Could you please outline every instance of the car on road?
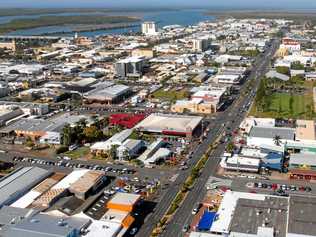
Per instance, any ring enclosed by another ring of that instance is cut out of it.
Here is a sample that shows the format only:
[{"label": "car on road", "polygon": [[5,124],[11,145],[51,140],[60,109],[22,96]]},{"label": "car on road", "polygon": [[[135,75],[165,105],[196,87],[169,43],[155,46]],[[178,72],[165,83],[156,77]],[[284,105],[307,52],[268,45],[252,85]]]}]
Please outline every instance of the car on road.
[{"label": "car on road", "polygon": [[129,233],[132,237],[133,236],[137,233],[138,229],[138,228],[135,227],[131,229]]},{"label": "car on road", "polygon": [[193,209],[192,212],[193,215],[196,215],[199,211],[202,205],[200,204],[202,203],[197,203]]},{"label": "car on road", "polygon": [[185,233],[189,231],[190,227],[188,224],[185,224],[182,229],[182,233],[183,232]]}]

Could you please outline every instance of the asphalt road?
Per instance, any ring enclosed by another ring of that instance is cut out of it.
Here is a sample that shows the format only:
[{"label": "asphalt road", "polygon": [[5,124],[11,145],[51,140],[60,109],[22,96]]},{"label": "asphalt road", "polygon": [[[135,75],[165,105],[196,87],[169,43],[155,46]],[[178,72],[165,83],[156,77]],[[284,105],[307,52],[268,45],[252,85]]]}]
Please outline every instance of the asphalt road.
[{"label": "asphalt road", "polygon": [[[255,93],[259,85],[261,77],[266,74],[270,59],[274,54],[278,46],[278,42],[273,40],[272,46],[266,51],[264,55],[256,60],[252,71],[247,80],[255,80],[255,83],[248,96],[240,97],[240,100],[235,102],[231,107],[224,112],[220,114],[214,122],[213,128],[207,139],[207,143],[203,143],[203,147],[199,151],[204,154],[208,146],[214,138],[214,131],[219,131],[223,124],[232,129],[237,129],[246,115],[246,109],[253,101]],[[188,194],[186,198],[173,217],[172,221],[168,225],[167,227],[161,235],[166,237],[173,236],[183,236],[182,228],[184,224],[188,224],[191,223],[193,217],[191,213],[195,204],[202,201],[206,191],[205,187],[208,180],[209,176],[215,176],[218,165],[220,161],[219,157],[223,152],[225,148],[225,144],[220,144],[211,155],[210,158],[193,188]],[[149,235],[138,235],[141,236],[150,236]],[[163,204],[167,206],[167,203]]]}]

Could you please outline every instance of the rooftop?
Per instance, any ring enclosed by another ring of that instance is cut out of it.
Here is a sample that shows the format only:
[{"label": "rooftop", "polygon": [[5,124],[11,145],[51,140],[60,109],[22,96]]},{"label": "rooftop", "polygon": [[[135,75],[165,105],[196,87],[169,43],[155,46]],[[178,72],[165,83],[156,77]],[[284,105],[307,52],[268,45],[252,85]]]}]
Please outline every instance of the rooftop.
[{"label": "rooftop", "polygon": [[295,130],[296,129],[288,128],[270,127],[259,127],[253,126],[250,131],[249,133],[249,137],[253,137],[268,138],[272,139],[276,136],[280,136],[282,138],[280,139],[289,140],[294,140]]},{"label": "rooftop", "polygon": [[289,211],[288,218],[288,233],[292,233],[298,235],[303,235],[316,236],[316,223],[315,219],[316,207],[316,199],[315,197],[301,196],[291,196],[290,201]]},{"label": "rooftop", "polygon": [[51,172],[41,168],[35,167],[26,167],[19,169],[12,173],[4,177],[0,182],[0,193],[1,191],[0,200],[0,205],[2,205],[11,200],[16,201],[11,198],[15,196],[19,193],[25,192],[27,187],[31,188],[31,187],[36,185],[36,184],[44,179],[51,174]]},{"label": "rooftop", "polygon": [[263,226],[273,228],[275,231],[275,237],[285,237],[286,235],[287,214],[288,204],[288,199],[286,198],[268,196],[263,200],[256,200],[246,199],[242,198],[238,200],[230,226],[230,231],[235,232],[249,234],[257,234],[258,228]]},{"label": "rooftop", "polygon": [[171,131],[176,132],[180,132],[184,133],[191,132],[200,124],[203,118],[199,116],[188,116],[182,115],[162,114],[152,114],[146,118],[135,127],[145,131],[156,132]]}]

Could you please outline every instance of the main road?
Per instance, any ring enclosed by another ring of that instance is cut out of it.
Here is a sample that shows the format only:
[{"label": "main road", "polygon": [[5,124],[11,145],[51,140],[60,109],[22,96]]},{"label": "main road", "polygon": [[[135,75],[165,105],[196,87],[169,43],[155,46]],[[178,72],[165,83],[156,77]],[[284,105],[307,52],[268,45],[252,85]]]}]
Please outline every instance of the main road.
[{"label": "main road", "polygon": [[[255,62],[252,70],[247,80],[252,80],[255,82],[250,92],[248,92],[246,96],[242,96],[230,107],[224,112],[218,114],[207,137],[201,145],[194,151],[190,166],[192,167],[201,157],[215,140],[223,127],[232,128],[230,129],[238,128],[241,122],[246,115],[247,109],[253,101],[261,79],[266,73],[271,59],[278,47],[280,41],[273,40],[271,45],[264,54],[259,57]],[[167,227],[161,236],[170,237],[183,236],[182,230],[182,226],[192,220],[191,212],[195,203],[201,201],[205,194],[205,186],[210,175],[215,175],[220,160],[219,158],[225,148],[225,144],[220,144],[212,153],[201,174],[193,188],[188,194],[184,201],[175,214]],[[174,185],[172,185],[168,191],[157,205],[156,210],[148,219],[143,226],[137,236],[150,236],[151,233],[154,227],[164,215],[175,196],[179,191],[183,183],[190,173],[190,169],[179,175]]]}]

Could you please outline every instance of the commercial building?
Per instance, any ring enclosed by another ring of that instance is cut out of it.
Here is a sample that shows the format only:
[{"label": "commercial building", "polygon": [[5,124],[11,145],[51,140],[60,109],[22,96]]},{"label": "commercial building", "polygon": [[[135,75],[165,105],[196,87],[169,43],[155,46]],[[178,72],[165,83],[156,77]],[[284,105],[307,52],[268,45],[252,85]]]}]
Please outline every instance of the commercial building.
[{"label": "commercial building", "polygon": [[173,115],[171,114],[151,114],[146,118],[134,127],[137,129],[144,132],[154,133],[158,133],[166,135],[177,136],[186,136],[191,137],[197,130],[201,125],[203,117],[197,116]]},{"label": "commercial building", "polygon": [[157,35],[158,31],[156,23],[152,21],[146,21],[148,22],[143,22],[142,25],[142,33],[145,35]]},{"label": "commercial building", "polygon": [[166,159],[171,153],[171,152],[168,148],[164,148],[163,145],[165,144],[163,140],[163,139],[160,138],[155,141],[156,142],[151,143],[145,151],[138,159],[146,165],[153,165],[157,163],[162,159]]},{"label": "commercial building", "polygon": [[142,76],[145,65],[147,60],[146,57],[130,57],[118,61],[115,65],[115,73],[118,78],[135,77],[137,77],[138,78]]},{"label": "commercial building", "polygon": [[192,42],[192,47],[193,51],[199,52],[203,52],[207,50],[209,48],[210,44],[210,40],[208,39],[193,39]]},{"label": "commercial building", "polygon": [[129,159],[131,159],[137,156],[142,149],[143,148],[145,147],[145,142],[141,140],[131,139],[126,139],[128,140],[124,141],[122,145],[117,148],[117,155],[120,160]]},{"label": "commercial building", "polygon": [[110,209],[118,210],[120,211],[131,212],[133,211],[135,206],[139,201],[141,196],[136,194],[131,194],[127,193],[117,192],[107,204],[107,208]]},{"label": "commercial building", "polygon": [[0,208],[4,205],[10,205],[25,194],[32,188],[39,183],[52,174],[52,172],[46,170],[41,168],[35,167],[25,167],[16,170],[3,178],[0,182]]},{"label": "commercial building", "polygon": [[113,126],[121,126],[125,128],[131,129],[132,128],[146,117],[145,116],[144,114],[111,114],[109,118],[109,125]]},{"label": "commercial building", "polygon": [[97,142],[90,147],[91,152],[97,154],[109,152],[113,146],[121,146],[124,142],[124,141],[128,139],[128,137],[132,134],[133,130],[131,129],[126,129],[114,135],[110,138],[107,140],[103,142]]},{"label": "commercial building", "polygon": [[274,127],[269,128],[265,127],[261,127],[253,126],[250,131],[248,136],[247,137],[247,145],[250,146],[259,147],[264,144],[269,145],[275,145],[276,140],[275,142],[274,140],[276,136],[280,137],[280,143],[284,144],[288,141],[294,141],[295,137],[295,130],[294,128]]}]

